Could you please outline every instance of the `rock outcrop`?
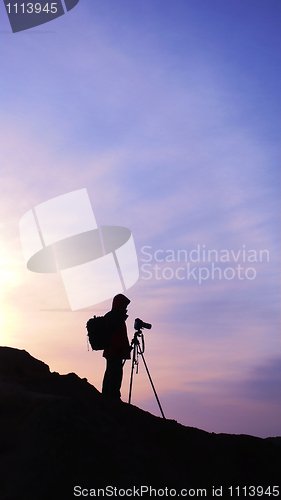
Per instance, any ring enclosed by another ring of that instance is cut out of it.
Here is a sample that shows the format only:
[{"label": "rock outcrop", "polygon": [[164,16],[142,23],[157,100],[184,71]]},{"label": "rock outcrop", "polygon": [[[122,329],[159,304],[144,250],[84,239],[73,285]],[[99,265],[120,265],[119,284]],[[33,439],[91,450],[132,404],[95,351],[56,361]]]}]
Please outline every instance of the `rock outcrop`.
[{"label": "rock outcrop", "polygon": [[207,490],[201,496],[212,499],[212,488],[223,487],[223,498],[229,498],[228,486],[279,486],[281,465],[281,438],[269,438],[265,439],[244,435],[213,434],[194,428],[182,426],[175,421],[162,419],[131,405],[106,399],[85,379],[81,379],[75,374],[62,375],[51,373],[47,365],[29,355],[26,351],[1,346],[0,354],[0,500],[58,500],[71,499],[88,494],[97,498],[97,489],[108,487],[117,488],[112,496],[118,496],[118,489],[131,489],[143,486],[176,491],[176,497],[183,488],[193,496],[193,489],[197,494],[197,488]]}]

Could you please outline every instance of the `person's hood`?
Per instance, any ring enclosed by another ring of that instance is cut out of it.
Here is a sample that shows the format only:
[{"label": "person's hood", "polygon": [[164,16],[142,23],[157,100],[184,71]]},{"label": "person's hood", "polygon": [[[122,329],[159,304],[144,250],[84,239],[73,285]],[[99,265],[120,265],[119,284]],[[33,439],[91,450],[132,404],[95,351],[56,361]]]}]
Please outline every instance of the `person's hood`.
[{"label": "person's hood", "polygon": [[112,310],[118,311],[125,312],[127,307],[130,302],[130,301],[127,297],[122,294],[117,294],[113,299],[112,306]]}]

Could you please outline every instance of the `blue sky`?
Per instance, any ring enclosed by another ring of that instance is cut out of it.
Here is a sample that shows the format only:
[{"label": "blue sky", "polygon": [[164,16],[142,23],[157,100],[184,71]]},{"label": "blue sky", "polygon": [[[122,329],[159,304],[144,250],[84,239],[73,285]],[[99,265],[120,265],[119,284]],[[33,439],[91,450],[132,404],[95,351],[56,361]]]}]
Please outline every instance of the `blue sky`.
[{"label": "blue sky", "polygon": [[[59,275],[39,275],[25,270],[18,230],[19,218],[34,206],[56,196],[86,187],[99,225],[124,225],[132,230],[141,267],[143,263],[142,247],[151,247],[151,252],[201,248],[241,252],[240,266],[255,268],[255,279],[223,278],[198,282],[198,268],[207,265],[195,262],[197,279],[164,279],[163,270],[166,277],[184,263],[150,261],[160,267],[160,278],[145,279],[148,275],[141,270],[139,281],[127,292],[132,301],[128,326],[131,338],[135,316],[153,323],[153,329],[147,333],[147,360],[167,416],[183,423],[216,432],[246,433],[264,436],[280,434],[280,358],[280,4],[276,1],[138,1],[81,0],[67,15],[31,30],[12,35],[3,4],[1,8],[1,127],[3,242],[3,344],[25,349],[61,373],[75,371],[100,389],[104,366],[100,353],[87,353],[84,326],[91,312],[102,314],[110,308],[110,301],[75,313],[71,310]],[[141,372],[135,379],[133,404],[157,413],[157,407],[145,374]],[[269,261],[243,263],[242,249],[269,252]],[[125,371],[122,397],[127,400],[129,365]],[[238,266],[232,259],[229,263],[215,263],[222,268]]]}]

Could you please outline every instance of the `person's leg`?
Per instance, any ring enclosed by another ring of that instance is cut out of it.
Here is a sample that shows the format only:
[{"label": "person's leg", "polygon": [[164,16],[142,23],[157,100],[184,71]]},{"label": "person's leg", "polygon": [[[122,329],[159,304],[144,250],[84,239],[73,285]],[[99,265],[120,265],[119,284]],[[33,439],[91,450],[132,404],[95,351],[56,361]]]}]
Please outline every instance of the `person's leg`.
[{"label": "person's leg", "polygon": [[118,358],[114,358],[111,383],[111,394],[112,398],[116,399],[120,399],[121,397],[121,393],[120,391],[122,383],[123,373],[123,368],[122,359]]},{"label": "person's leg", "polygon": [[103,394],[109,396],[114,399],[120,399],[121,395],[120,391],[122,382],[123,372],[123,366],[121,358],[108,358],[107,363],[106,370],[104,375],[102,391]]},{"label": "person's leg", "polygon": [[109,359],[106,359],[106,368],[103,380],[102,389],[102,394],[109,396],[110,396],[110,366]]}]

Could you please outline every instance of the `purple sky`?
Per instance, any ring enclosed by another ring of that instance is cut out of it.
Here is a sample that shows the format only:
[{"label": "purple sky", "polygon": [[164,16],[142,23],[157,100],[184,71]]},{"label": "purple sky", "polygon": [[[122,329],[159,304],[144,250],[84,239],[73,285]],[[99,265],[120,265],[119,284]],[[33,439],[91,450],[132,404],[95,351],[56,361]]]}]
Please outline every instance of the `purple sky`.
[{"label": "purple sky", "polygon": [[[87,352],[85,322],[93,314],[104,314],[110,307],[110,301],[72,313],[60,276],[31,273],[25,268],[18,229],[19,219],[31,208],[52,198],[82,188],[87,188],[98,225],[118,225],[130,228],[134,236],[140,267],[140,279],[127,293],[132,302],[129,309],[128,332],[132,338],[134,317],[153,323],[152,331],[146,332],[146,359],[166,415],[184,424],[216,432],[245,433],[263,436],[281,435],[280,265],[280,4],[277,0],[179,1],[154,0],[114,1],[80,0],[79,4],[66,15],[35,29],[12,34],[3,4],[1,4],[1,175],[2,235],[1,254],[3,282],[1,344],[25,349],[61,373],[74,371],[100,389],[105,365],[100,353]],[[133,404],[160,414],[144,369],[141,365],[140,372],[134,379]],[[169,250],[185,250],[188,259],[172,262]],[[122,398],[127,401],[130,363],[125,368]],[[196,249],[201,249],[200,260],[192,262]],[[223,262],[224,250],[229,250],[229,261]],[[212,264],[221,269],[212,278]],[[208,250],[217,250],[211,254],[214,260],[207,261]],[[260,250],[268,250],[260,261]]]}]

